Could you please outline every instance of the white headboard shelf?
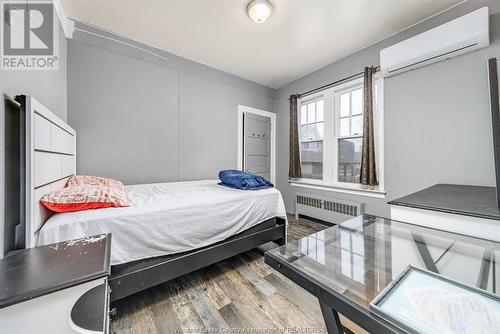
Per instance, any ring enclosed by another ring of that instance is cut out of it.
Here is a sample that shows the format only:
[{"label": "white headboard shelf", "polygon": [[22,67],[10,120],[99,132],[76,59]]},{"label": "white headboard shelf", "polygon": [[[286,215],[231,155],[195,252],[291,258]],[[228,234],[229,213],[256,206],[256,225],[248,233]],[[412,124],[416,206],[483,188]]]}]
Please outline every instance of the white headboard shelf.
[{"label": "white headboard shelf", "polygon": [[36,246],[38,231],[50,216],[50,212],[39,203],[40,198],[47,193],[64,188],[69,177],[76,173],[76,131],[34,98],[30,96],[21,96],[21,103],[25,112],[25,195],[26,201],[24,206],[25,218],[25,247],[30,248]]}]

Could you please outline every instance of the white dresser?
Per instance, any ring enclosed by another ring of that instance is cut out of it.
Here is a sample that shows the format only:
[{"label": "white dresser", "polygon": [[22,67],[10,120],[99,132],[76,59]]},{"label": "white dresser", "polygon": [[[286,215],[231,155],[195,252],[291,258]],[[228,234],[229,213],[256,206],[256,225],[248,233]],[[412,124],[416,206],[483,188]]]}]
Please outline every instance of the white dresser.
[{"label": "white dresser", "polygon": [[490,187],[443,184],[438,184],[431,187],[398,199],[388,202],[391,206],[391,219],[466,235],[500,242],[500,210],[497,206],[495,188]]}]

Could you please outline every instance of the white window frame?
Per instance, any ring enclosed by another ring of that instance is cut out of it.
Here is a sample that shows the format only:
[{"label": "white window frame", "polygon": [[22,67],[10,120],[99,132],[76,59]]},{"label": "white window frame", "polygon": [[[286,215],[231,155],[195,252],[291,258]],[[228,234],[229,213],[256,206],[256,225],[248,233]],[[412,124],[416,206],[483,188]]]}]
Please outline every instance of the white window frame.
[{"label": "white window frame", "polygon": [[[358,135],[352,136],[340,136],[340,120],[339,116],[340,110],[340,95],[345,92],[355,87],[363,84],[363,78],[354,79],[350,81],[319,92],[309,96],[303,100],[304,104],[314,100],[323,99],[324,103],[324,124],[323,147],[323,180],[308,179],[304,178],[291,180],[290,182],[292,186],[305,187],[310,188],[380,198],[385,198],[384,165],[384,78],[378,73],[374,75],[375,89],[374,93],[377,97],[376,104],[374,108],[375,144],[376,162],[379,185],[374,187],[366,186],[360,184],[337,181],[338,169],[338,139],[359,137]],[[300,125],[300,108],[303,102],[299,100],[298,105],[299,112],[298,115]]]},{"label": "white window frame", "polygon": [[[303,126],[301,122],[302,106],[307,105],[312,103],[316,103],[319,101],[324,101],[323,97],[320,93],[320,95],[316,95],[315,94],[313,98],[309,98],[303,101],[298,100],[298,114],[299,120],[298,124],[299,134],[299,145],[300,147],[299,154],[302,154],[302,143],[305,142],[301,140],[301,136],[300,132]],[[315,111],[315,122],[311,123],[307,123],[303,125],[309,125],[313,124],[317,125],[319,123],[323,123],[323,146],[324,144],[324,137],[325,129],[324,127],[326,123],[325,118],[325,107],[323,104],[323,119],[321,122],[317,122],[317,105]],[[303,179],[306,180],[321,181],[321,180],[305,178]],[[313,142],[318,140],[307,140],[307,142]],[[307,118],[308,116],[308,110],[306,109]],[[324,169],[323,171],[323,178],[324,176]],[[302,155],[301,160],[302,162]],[[323,148],[324,151],[324,145]],[[324,161],[323,164],[324,166]]]},{"label": "white window frame", "polygon": [[237,170],[244,170],[244,158],[243,117],[244,112],[266,117],[270,117],[271,121],[270,156],[270,167],[271,171],[270,180],[273,184],[276,184],[276,119],[276,115],[275,113],[246,106],[242,105],[238,105],[237,126]]}]

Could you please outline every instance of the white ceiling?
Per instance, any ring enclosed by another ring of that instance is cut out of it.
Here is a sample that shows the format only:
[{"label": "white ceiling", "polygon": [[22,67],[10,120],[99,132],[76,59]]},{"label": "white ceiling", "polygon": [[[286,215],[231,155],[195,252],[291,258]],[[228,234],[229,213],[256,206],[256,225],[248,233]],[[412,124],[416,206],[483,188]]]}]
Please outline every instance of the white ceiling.
[{"label": "white ceiling", "polygon": [[62,0],[67,16],[116,32],[138,41],[233,74],[269,87],[276,88],[307,74],[450,7],[463,0],[272,0],[274,10],[269,20],[262,24],[255,24],[246,16],[245,9],[248,0]]}]

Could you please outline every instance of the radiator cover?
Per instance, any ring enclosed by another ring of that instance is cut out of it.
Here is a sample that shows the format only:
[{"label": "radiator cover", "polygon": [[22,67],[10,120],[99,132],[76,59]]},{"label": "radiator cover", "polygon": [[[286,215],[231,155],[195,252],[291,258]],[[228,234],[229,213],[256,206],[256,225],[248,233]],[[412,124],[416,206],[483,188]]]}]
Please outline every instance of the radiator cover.
[{"label": "radiator cover", "polygon": [[295,193],[295,215],[298,220],[298,215],[303,215],[322,220],[334,224],[338,224],[364,213],[365,206],[364,203],[360,203],[352,202],[305,193]]}]

